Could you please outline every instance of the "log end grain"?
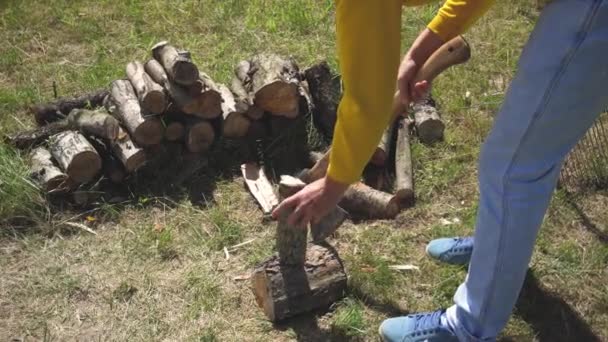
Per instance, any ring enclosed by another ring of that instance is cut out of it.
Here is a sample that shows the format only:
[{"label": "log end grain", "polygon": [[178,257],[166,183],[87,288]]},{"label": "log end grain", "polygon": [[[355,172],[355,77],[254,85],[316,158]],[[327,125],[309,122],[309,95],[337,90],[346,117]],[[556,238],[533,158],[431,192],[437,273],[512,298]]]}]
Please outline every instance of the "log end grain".
[{"label": "log end grain", "polygon": [[148,118],[136,128],[134,132],[132,137],[134,141],[138,144],[142,146],[150,146],[159,144],[162,140],[164,131],[164,127],[159,119],[153,118]]},{"label": "log end grain", "polygon": [[189,60],[179,60],[178,58],[173,66],[173,71],[176,82],[185,85],[191,85],[197,81],[199,77],[199,71],[197,67]]},{"label": "log end grain", "polygon": [[211,124],[205,121],[201,121],[192,125],[188,128],[188,132],[186,138],[186,145],[189,151],[195,153],[199,153],[208,150],[215,139],[215,133],[213,128]]},{"label": "log end grain", "polygon": [[147,109],[151,114],[160,114],[164,112],[168,104],[167,98],[165,94],[162,90],[155,90],[148,92],[142,102],[142,107]]},{"label": "log end grain", "polygon": [[91,181],[98,173],[102,166],[101,160],[98,154],[93,151],[83,151],[78,153],[73,157],[72,161],[66,170],[66,173],[75,181],[79,183],[85,183]]},{"label": "log end grain", "polygon": [[255,105],[264,110],[275,114],[293,118],[298,115],[299,94],[297,84],[287,83],[280,81],[275,81],[265,86],[255,94]]},{"label": "log end grain", "polygon": [[214,90],[210,90],[202,93],[198,96],[197,103],[198,113],[200,117],[207,119],[214,119],[222,114],[222,98],[220,93]]},{"label": "log end grain", "polygon": [[235,112],[225,117],[223,125],[223,136],[230,138],[239,138],[245,136],[249,130],[251,125],[251,121],[247,117],[242,114]]},{"label": "log end grain", "polygon": [[165,130],[165,139],[168,141],[177,141],[182,140],[185,134],[185,126],[180,122],[179,122],[173,121],[175,122],[170,122],[167,126]]},{"label": "log end grain", "polygon": [[430,119],[421,123],[416,126],[418,137],[422,143],[429,144],[443,140],[445,125],[441,120],[436,120]]}]

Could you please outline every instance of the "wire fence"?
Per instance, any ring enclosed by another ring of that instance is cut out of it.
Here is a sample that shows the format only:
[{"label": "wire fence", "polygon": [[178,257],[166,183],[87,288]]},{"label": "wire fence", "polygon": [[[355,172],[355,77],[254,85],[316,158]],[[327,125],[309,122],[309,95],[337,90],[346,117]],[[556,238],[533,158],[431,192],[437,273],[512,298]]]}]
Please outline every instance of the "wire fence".
[{"label": "wire fence", "polygon": [[608,187],[608,113],[603,113],[570,153],[567,157],[562,168],[560,178],[560,186],[571,192],[582,192],[590,190],[602,189]]}]

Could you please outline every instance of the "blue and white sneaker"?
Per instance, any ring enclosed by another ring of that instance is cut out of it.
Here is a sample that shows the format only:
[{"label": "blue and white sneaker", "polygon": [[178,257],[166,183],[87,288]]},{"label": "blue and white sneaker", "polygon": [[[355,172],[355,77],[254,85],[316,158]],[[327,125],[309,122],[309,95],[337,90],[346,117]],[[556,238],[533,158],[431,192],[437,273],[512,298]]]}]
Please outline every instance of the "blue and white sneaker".
[{"label": "blue and white sneaker", "polygon": [[457,337],[447,328],[441,324],[441,318],[444,314],[446,310],[440,310],[433,312],[421,313],[400,317],[393,318],[385,320],[381,325],[379,329],[379,334],[384,342],[458,342]]},{"label": "blue and white sneaker", "polygon": [[470,261],[473,250],[474,238],[472,237],[458,237],[454,238],[443,238],[434,240],[429,243],[426,248],[426,253],[432,258],[448,264],[459,265],[467,265]]}]

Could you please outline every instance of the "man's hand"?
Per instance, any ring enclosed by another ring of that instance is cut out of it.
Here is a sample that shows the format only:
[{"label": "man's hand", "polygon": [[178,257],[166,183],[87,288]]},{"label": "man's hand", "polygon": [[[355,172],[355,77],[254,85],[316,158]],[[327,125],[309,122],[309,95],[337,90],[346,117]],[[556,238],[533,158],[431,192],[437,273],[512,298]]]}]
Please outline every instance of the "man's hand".
[{"label": "man's hand", "polygon": [[426,80],[416,80],[416,75],[418,71],[433,52],[443,45],[444,41],[437,35],[428,29],[424,29],[420,34],[404,57],[400,65],[398,73],[397,85],[400,93],[400,97],[401,101],[404,105],[408,105],[412,101],[416,101],[422,99],[428,91],[430,87],[430,83]]},{"label": "man's hand", "polygon": [[281,212],[290,208],[294,209],[293,213],[288,217],[288,224],[306,227],[309,222],[317,222],[325,216],[333,207],[337,205],[349,185],[336,182],[326,176],[316,181],[309,184],[296,194],[286,199],[276,207],[272,214],[275,219],[278,218]]}]

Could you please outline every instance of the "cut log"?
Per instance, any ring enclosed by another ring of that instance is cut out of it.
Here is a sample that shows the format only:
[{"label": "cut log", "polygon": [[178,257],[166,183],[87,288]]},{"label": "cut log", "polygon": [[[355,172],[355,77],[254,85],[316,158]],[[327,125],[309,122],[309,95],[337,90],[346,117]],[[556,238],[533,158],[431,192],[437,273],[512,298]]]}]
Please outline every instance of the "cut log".
[{"label": "cut log", "polygon": [[279,203],[279,201],[274,191],[270,182],[266,176],[264,170],[255,163],[246,163],[241,165],[241,171],[245,181],[245,183],[250,192],[256,200],[265,215],[269,215],[272,211]]},{"label": "cut log", "polygon": [[200,81],[202,85],[202,91],[196,96],[197,108],[193,114],[204,119],[213,119],[219,117],[222,113],[222,96],[215,82],[205,73],[200,73]]},{"label": "cut log", "polygon": [[170,80],[162,66],[158,61],[151,59],[145,65],[145,70],[155,82],[161,84],[169,95],[173,104],[177,106],[183,113],[193,115],[199,113],[199,100],[198,96],[193,96],[189,90]]},{"label": "cut log", "polygon": [[414,103],[412,108],[413,110],[417,135],[422,143],[429,144],[439,141],[443,139],[445,126],[436,107],[435,102],[430,95],[427,98],[421,101]]},{"label": "cut log", "polygon": [[86,183],[90,181],[97,175],[101,168],[101,158],[93,147],[84,136],[77,132],[71,131],[65,131],[51,137],[50,140],[51,153],[61,168],[68,176],[71,179],[78,183]]},{"label": "cut log", "polygon": [[93,111],[85,109],[75,109],[70,112],[67,119],[69,124],[72,129],[77,129],[82,133],[113,141],[118,137],[119,127],[120,126],[118,120],[110,115],[104,110],[97,110]]},{"label": "cut log", "polygon": [[181,85],[188,86],[196,82],[199,77],[199,71],[195,64],[192,62],[190,53],[186,51],[180,51],[166,42],[161,42],[152,47],[152,54],[154,58],[162,64],[170,79]]},{"label": "cut log", "polygon": [[161,114],[166,109],[167,101],[165,94],[161,85],[153,81],[151,77],[145,72],[144,65],[138,61],[129,63],[126,67],[126,73],[137,95],[141,105],[145,113],[156,114]]},{"label": "cut log", "polygon": [[[387,219],[396,217],[400,211],[399,201],[390,194],[374,189],[360,182],[350,185],[339,204],[344,209],[352,216],[369,219]],[[325,176],[327,170],[330,150],[324,154],[310,154],[311,160],[316,160],[315,165],[309,170],[304,171],[300,176],[302,180],[306,179],[312,182]]]},{"label": "cut log", "polygon": [[238,108],[234,97],[231,91],[225,85],[220,85],[218,88],[221,94],[222,100],[223,130],[223,135],[232,138],[240,138],[245,136],[249,130],[251,123],[250,119],[245,116],[245,112],[240,111],[244,108]]},{"label": "cut log", "polygon": [[177,141],[183,140],[186,130],[185,126],[181,122],[175,121],[171,121],[173,122],[169,122],[166,124],[165,133],[165,139],[172,142]]},{"label": "cut log", "polygon": [[298,91],[299,79],[299,73],[298,68],[294,60],[290,59],[285,59],[276,55],[257,55],[250,60],[239,63],[235,72],[250,99],[253,99],[253,104],[265,111],[278,115],[294,118],[299,115],[299,95]]},{"label": "cut log", "polygon": [[120,160],[116,157],[112,151],[111,146],[112,142],[106,141],[105,142],[99,139],[93,138],[88,140],[93,146],[96,150],[100,156],[102,160],[102,170],[104,175],[111,181],[116,184],[120,184],[124,180],[126,176],[126,172]]},{"label": "cut log", "polygon": [[329,246],[310,244],[306,253],[306,261],[304,265],[295,266],[282,264],[280,258],[276,255],[257,266],[253,272],[251,279],[252,290],[258,305],[263,311],[270,321],[276,322],[301,314],[310,312],[318,309],[327,308],[345,296],[347,285],[347,277],[342,263],[336,251]]},{"label": "cut log", "polygon": [[209,122],[202,120],[188,120],[191,121],[187,124],[186,129],[185,144],[188,150],[193,153],[198,153],[202,152],[207,151],[215,140],[215,132],[213,126]]},{"label": "cut log", "polygon": [[37,124],[41,125],[63,119],[74,109],[79,108],[93,108],[102,106],[104,100],[110,92],[106,89],[100,89],[80,96],[71,98],[61,98],[50,103],[38,105],[33,107],[32,110],[34,113]]},{"label": "cut log", "polygon": [[337,118],[337,110],[342,95],[341,86],[341,82],[340,75],[333,74],[327,62],[323,61],[309,68],[304,71],[304,76],[308,84],[314,105],[313,116],[313,122],[317,128],[328,140],[332,139],[335,125]]},{"label": "cut log", "polygon": [[38,146],[40,144],[46,141],[49,137],[64,131],[70,128],[66,119],[62,120],[53,122],[32,130],[29,130],[5,136],[4,141],[9,144],[19,149],[27,149]]},{"label": "cut log", "polygon": [[135,171],[145,164],[146,160],[146,156],[145,151],[141,148],[135,145],[131,140],[129,135],[121,129],[118,139],[112,144],[112,150],[121,162],[127,172],[131,173]]},{"label": "cut log", "polygon": [[[280,263],[284,265],[303,266],[306,258],[307,236],[307,226],[299,223],[291,226],[288,222],[288,218],[293,212],[294,208],[287,208],[280,213],[278,221],[276,235],[276,246],[278,253]],[[293,195],[303,188],[304,184],[299,180],[288,176],[281,176],[279,187],[279,192],[282,201]]]},{"label": "cut log", "polygon": [[397,136],[395,156],[395,184],[396,190],[395,195],[402,209],[413,205],[414,199],[413,174],[409,133],[409,121],[406,119],[400,119],[397,123]]},{"label": "cut log", "polygon": [[133,88],[128,80],[117,80],[111,83],[111,93],[109,102],[110,110],[115,116],[119,118],[135,142],[142,146],[149,146],[158,144],[162,141],[164,128],[161,121],[155,117],[145,117],[142,113],[140,105]]},{"label": "cut log", "polygon": [[68,176],[64,173],[53,163],[53,159],[50,152],[45,147],[36,147],[30,154],[31,175],[45,192],[53,192],[68,189]]},{"label": "cut log", "polygon": [[386,167],[384,166],[378,166],[370,163],[366,167],[363,173],[363,182],[367,185],[377,190],[386,191],[392,191],[393,187],[391,183],[391,178]]},{"label": "cut log", "polygon": [[390,150],[394,135],[394,126],[395,128],[394,122],[390,122],[385,130],[377,147],[370,161],[373,164],[379,166],[385,166],[386,162],[390,155]]}]

